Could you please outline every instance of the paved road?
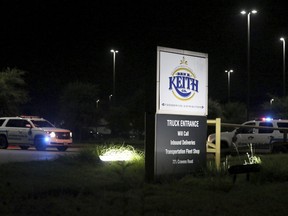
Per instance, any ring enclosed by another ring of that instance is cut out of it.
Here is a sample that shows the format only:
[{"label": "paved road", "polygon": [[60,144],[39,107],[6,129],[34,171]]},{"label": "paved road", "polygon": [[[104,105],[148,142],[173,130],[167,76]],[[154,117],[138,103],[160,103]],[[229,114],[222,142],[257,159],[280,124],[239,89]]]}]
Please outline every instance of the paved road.
[{"label": "paved road", "polygon": [[21,150],[20,148],[11,146],[7,149],[0,149],[0,164],[12,162],[21,162],[39,160],[52,160],[62,155],[67,155],[76,154],[79,150],[79,148],[69,148],[64,152],[60,152],[56,149],[53,148],[49,149],[49,148],[45,151],[38,151],[33,148],[29,148],[28,150]]}]

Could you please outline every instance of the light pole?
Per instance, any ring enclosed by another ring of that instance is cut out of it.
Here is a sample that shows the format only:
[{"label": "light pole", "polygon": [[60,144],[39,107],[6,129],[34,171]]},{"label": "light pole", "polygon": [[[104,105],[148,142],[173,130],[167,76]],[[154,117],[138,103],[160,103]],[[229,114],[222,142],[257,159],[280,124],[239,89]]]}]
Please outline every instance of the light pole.
[{"label": "light pole", "polygon": [[247,13],[247,120],[249,120],[250,110],[250,15],[252,14],[256,14],[257,12],[256,10],[252,10],[247,12],[244,10],[240,12],[242,13],[240,14],[246,15]]},{"label": "light pole", "polygon": [[285,98],[286,94],[286,81],[285,66],[285,38],[281,37],[280,39],[283,43],[283,95]]},{"label": "light pole", "polygon": [[98,100],[100,99],[96,100],[96,107],[98,110],[100,100]]},{"label": "light pole", "polygon": [[270,101],[270,112],[273,117],[273,112],[272,114],[273,110],[273,105],[272,107],[274,100],[274,98],[271,98]]},{"label": "light pole", "polygon": [[112,54],[113,52],[113,93],[114,103],[116,98],[115,95],[116,95],[115,92],[115,88],[116,82],[115,77],[116,79],[115,67],[116,53],[118,53],[118,50],[112,50],[114,49],[110,50],[111,52]]},{"label": "light pole", "polygon": [[228,70],[225,70],[225,74],[226,72],[228,76],[228,102],[230,102],[230,74],[234,72],[233,71],[232,69]]}]

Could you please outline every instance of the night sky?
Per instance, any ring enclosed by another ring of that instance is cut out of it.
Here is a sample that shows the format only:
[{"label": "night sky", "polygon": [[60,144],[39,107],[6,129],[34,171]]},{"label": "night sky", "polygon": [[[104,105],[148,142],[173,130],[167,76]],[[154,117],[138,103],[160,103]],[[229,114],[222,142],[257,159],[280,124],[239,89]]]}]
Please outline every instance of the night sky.
[{"label": "night sky", "polygon": [[[27,72],[25,79],[29,87],[30,95],[32,100],[30,105],[54,109],[51,104],[56,103],[59,93],[67,83],[75,81],[88,82],[100,85],[100,98],[108,98],[112,91],[112,48],[120,50],[116,57],[116,89],[123,98],[128,97],[140,87],[144,87],[145,76],[156,76],[156,52],[158,46],[208,53],[209,57],[209,97],[227,103],[227,75],[224,71],[231,68],[235,71],[231,76],[231,101],[246,101],[247,77],[247,17],[240,14],[241,10],[257,9],[258,13],[251,16],[251,105],[255,106],[269,100],[267,93],[282,96],[282,42],[278,39],[282,36],[288,36],[288,7],[285,1],[269,0],[263,1],[239,1],[233,0],[227,1],[181,1],[177,0],[155,1],[148,3],[141,1],[116,1],[102,0],[86,1],[68,0],[46,1],[0,0],[1,11],[0,16],[1,27],[0,46],[0,69],[16,67]],[[146,83],[146,85],[155,85],[155,83]]]}]

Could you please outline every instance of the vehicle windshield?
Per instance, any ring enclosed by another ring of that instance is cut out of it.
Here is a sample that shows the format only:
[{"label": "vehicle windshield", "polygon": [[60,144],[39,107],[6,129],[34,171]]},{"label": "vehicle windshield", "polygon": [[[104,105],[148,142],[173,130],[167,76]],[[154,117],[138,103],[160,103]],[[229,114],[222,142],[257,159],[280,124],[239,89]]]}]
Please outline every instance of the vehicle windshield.
[{"label": "vehicle windshield", "polygon": [[35,126],[36,127],[44,128],[47,127],[45,128],[50,127],[56,127],[49,122],[44,120],[31,120],[32,122]]}]

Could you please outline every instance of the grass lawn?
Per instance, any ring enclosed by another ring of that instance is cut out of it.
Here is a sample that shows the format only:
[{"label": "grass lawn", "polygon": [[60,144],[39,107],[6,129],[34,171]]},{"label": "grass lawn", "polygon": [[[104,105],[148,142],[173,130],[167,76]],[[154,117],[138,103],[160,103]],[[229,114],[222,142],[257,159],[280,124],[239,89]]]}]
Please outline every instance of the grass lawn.
[{"label": "grass lawn", "polygon": [[51,215],[68,216],[79,215],[83,216],[94,215],[131,215],[135,216],[140,215],[191,215],[202,216],[206,215],[237,216],[262,215],[276,216],[288,214],[288,155],[284,154],[274,155],[261,155],[263,169],[258,173],[252,173],[249,183],[245,180],[245,175],[240,175],[234,185],[231,178],[225,171],[217,172],[208,169],[201,175],[194,176],[188,175],[181,179],[167,179],[159,183],[152,184],[144,181],[144,158],[131,162],[114,162],[104,163],[87,151],[73,157],[62,157],[54,161],[48,161],[2,164],[0,168],[0,216],[25,215]]}]

